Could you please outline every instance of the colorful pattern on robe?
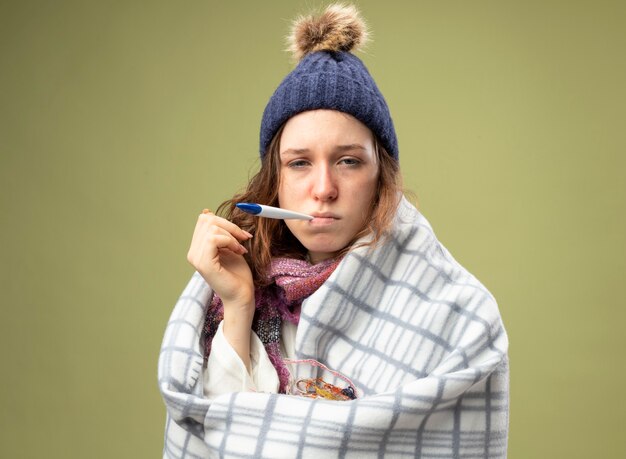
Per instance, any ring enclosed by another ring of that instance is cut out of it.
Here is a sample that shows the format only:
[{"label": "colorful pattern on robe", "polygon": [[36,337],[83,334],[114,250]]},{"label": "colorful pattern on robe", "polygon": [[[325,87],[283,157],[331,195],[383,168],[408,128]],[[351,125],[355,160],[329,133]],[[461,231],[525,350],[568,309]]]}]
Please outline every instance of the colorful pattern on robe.
[{"label": "colorful pattern on robe", "polygon": [[[341,259],[329,259],[313,265],[304,260],[284,258],[276,258],[271,263],[268,278],[274,282],[262,289],[257,289],[255,293],[255,305],[256,309],[251,329],[256,333],[263,344],[270,359],[278,374],[280,383],[279,392],[285,393],[289,384],[289,371],[283,360],[280,350],[280,333],[282,321],[286,320],[297,325],[299,320],[301,302],[315,291],[327,280],[339,263]],[[205,365],[211,350],[211,343],[224,316],[223,304],[218,295],[214,294],[206,314],[203,336]]]}]

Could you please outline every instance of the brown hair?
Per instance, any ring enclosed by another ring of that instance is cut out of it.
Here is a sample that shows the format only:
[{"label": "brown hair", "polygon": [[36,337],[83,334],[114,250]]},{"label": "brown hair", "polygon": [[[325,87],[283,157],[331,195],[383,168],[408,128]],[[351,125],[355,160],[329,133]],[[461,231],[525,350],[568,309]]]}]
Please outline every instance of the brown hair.
[{"label": "brown hair", "polygon": [[[242,243],[249,250],[246,259],[251,268],[255,285],[262,286],[267,284],[266,272],[273,258],[278,256],[305,259],[308,251],[291,232],[282,220],[255,217],[239,210],[235,205],[240,202],[252,202],[278,207],[278,193],[280,177],[280,140],[283,130],[284,124],[274,136],[262,161],[260,170],[252,177],[245,191],[237,194],[231,199],[224,202],[217,208],[217,213],[228,219],[243,229],[253,234],[253,238]],[[367,224],[338,255],[343,255],[350,250],[358,239],[370,233],[373,237],[370,241],[358,245],[373,247],[387,235],[395,214],[402,192],[401,178],[398,162],[389,156],[374,135],[374,145],[379,167],[376,199],[372,202]]]}]

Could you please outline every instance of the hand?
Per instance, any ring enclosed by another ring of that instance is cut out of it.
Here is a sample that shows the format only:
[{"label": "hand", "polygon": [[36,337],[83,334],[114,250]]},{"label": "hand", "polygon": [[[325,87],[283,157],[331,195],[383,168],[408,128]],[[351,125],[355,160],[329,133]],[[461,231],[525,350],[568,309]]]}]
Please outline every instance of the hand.
[{"label": "hand", "polygon": [[231,222],[212,213],[206,209],[199,215],[193,235],[191,245],[187,255],[188,260],[220,297],[225,305],[238,305],[242,308],[254,307],[254,286],[251,271],[243,256],[247,251],[240,242],[250,239],[252,235]]}]

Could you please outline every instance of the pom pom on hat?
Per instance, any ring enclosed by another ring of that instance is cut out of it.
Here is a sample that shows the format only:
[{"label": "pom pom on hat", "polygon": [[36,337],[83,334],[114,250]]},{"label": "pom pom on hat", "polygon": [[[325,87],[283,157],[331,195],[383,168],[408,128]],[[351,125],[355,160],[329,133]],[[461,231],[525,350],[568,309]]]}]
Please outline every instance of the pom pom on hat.
[{"label": "pom pom on hat", "polygon": [[293,21],[291,33],[288,37],[289,49],[297,60],[301,60],[305,55],[318,51],[343,51],[348,52],[357,51],[369,40],[369,34],[366,24],[355,7],[351,5],[332,4],[319,16],[312,15],[299,17]]},{"label": "pom pom on hat", "polygon": [[320,109],[336,110],[352,115],[371,130],[391,157],[398,161],[398,147],[394,126],[385,100],[362,61],[351,52],[364,44],[368,37],[367,27],[355,7],[336,4],[329,6],[321,15],[300,17],[294,21],[290,38],[290,49],[299,61],[295,69],[285,77],[270,99],[263,113],[260,134],[260,153],[262,158],[266,153],[268,147],[279,128],[292,117],[304,111]]}]

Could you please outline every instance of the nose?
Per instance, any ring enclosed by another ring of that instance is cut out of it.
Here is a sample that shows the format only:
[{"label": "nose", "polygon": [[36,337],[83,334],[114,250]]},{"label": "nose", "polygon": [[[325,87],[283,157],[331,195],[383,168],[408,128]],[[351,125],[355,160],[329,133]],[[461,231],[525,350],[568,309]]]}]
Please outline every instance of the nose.
[{"label": "nose", "polygon": [[328,201],[336,199],[338,190],[336,184],[336,180],[332,173],[332,170],[326,166],[320,166],[315,172],[313,188],[313,194],[316,199],[322,201]]}]

